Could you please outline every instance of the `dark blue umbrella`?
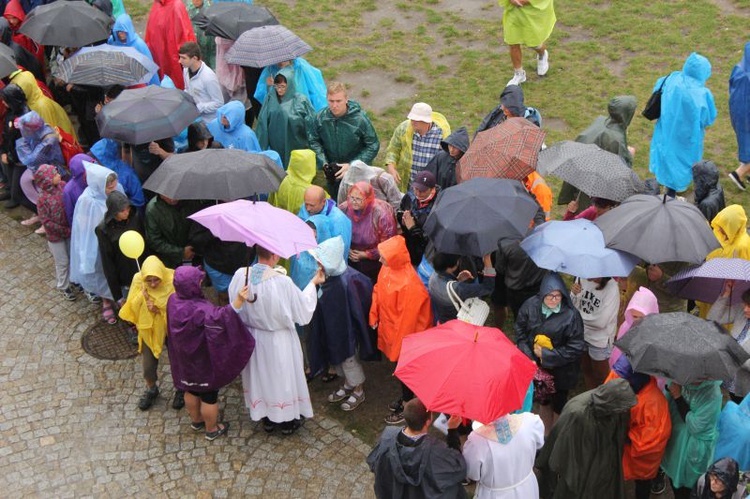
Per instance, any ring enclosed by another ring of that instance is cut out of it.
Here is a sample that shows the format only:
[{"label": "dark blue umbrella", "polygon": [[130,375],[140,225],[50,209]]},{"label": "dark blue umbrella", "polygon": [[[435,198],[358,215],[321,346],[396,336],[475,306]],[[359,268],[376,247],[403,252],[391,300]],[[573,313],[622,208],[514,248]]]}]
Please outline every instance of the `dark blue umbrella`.
[{"label": "dark blue umbrella", "polygon": [[730,298],[730,304],[740,304],[743,292],[750,288],[750,261],[738,258],[714,258],[698,266],[684,269],[675,275],[666,283],[669,290],[675,295],[683,298],[697,300],[709,303],[714,303],[721,293],[727,279],[734,281]]}]

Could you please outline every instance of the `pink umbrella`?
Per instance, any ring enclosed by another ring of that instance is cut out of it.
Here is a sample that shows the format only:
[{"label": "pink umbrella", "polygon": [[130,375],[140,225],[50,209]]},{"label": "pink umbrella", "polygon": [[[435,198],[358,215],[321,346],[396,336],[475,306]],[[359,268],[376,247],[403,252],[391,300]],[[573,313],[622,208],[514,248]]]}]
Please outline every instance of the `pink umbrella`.
[{"label": "pink umbrella", "polygon": [[215,236],[224,241],[242,242],[249,246],[257,244],[282,257],[287,258],[317,246],[313,231],[303,220],[288,211],[274,207],[266,202],[253,202],[245,200],[238,200],[216,205],[199,211],[188,217],[207,227]]}]

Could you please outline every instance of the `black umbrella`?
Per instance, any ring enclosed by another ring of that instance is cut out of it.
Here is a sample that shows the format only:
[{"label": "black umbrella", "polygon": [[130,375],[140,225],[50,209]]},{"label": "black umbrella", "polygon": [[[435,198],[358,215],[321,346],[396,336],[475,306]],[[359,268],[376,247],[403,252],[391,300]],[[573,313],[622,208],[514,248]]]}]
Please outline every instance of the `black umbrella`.
[{"label": "black umbrella", "polygon": [[200,114],[191,96],[181,90],[150,85],[142,88],[125,90],[115,99],[103,107],[96,120],[101,136],[118,140],[131,144],[140,144],[175,136],[196,119]]},{"label": "black umbrella", "polygon": [[15,55],[12,49],[8,46],[4,44],[0,44],[0,78],[4,78],[8,76],[15,71],[19,69],[16,62]]},{"label": "black umbrella", "polygon": [[440,192],[424,226],[424,231],[438,251],[455,254],[476,256],[480,257],[497,249],[498,239],[505,237],[521,237],[527,233],[530,223],[539,207],[518,180],[487,178],[474,178]]},{"label": "black umbrella", "polygon": [[106,40],[110,34],[111,19],[107,14],[83,1],[59,0],[49,4],[37,6],[29,12],[25,20],[20,27],[19,32],[26,35],[38,43],[45,45],[68,47],[82,47],[101,40]]},{"label": "black umbrella", "polygon": [[262,26],[280,24],[274,15],[265,7],[243,3],[229,2],[222,2],[213,4],[191,18],[199,28],[203,29],[206,35],[213,36],[218,36],[226,39],[235,40],[244,32],[250,29]]},{"label": "black umbrella", "polygon": [[632,365],[634,371],[669,378],[683,385],[706,380],[731,380],[744,362],[748,361],[750,356],[724,328],[714,321],[705,320],[684,312],[669,313],[648,315],[637,325],[633,327],[619,340],[614,343],[626,354]]},{"label": "black umbrella", "polygon": [[630,197],[619,206],[598,217],[595,221],[603,233],[607,247],[628,252],[641,258],[649,263],[676,262],[701,263],[709,253],[720,245],[704,216],[693,204],[672,198],[639,194]]},{"label": "black umbrella", "polygon": [[144,189],[159,193],[174,199],[198,199],[233,200],[249,197],[258,193],[267,193],[277,191],[282,180],[286,176],[286,172],[267,156],[236,149],[208,149],[200,151],[172,155],[159,166],[143,185]]}]

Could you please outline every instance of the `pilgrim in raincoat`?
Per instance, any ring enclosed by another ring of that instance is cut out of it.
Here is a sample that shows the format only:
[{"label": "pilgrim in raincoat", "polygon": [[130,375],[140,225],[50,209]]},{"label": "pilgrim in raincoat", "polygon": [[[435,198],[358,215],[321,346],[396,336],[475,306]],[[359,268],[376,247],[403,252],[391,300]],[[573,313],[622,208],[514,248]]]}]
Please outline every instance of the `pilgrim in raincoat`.
[{"label": "pilgrim in raincoat", "polygon": [[65,110],[55,101],[44,95],[32,73],[19,70],[9,76],[10,82],[15,84],[21,88],[26,97],[29,109],[38,113],[45,123],[52,127],[58,127],[74,137],[77,138],[75,130]]},{"label": "pilgrim in raincoat", "polygon": [[[251,152],[260,152],[261,150],[257,137],[254,131],[245,124],[245,107],[240,101],[233,100],[220,107],[216,112],[216,119],[207,124],[210,133],[214,138],[214,143],[218,142],[226,149],[239,149]],[[230,126],[223,125],[221,121],[225,116]]]},{"label": "pilgrim in raincoat", "polygon": [[304,203],[304,193],[307,188],[311,186],[317,172],[314,152],[309,149],[291,151],[287,175],[282,181],[277,192],[273,193],[269,196],[269,202],[275,206],[286,210],[296,215]]},{"label": "pilgrim in raincoat", "polygon": [[[321,71],[313,66],[301,56],[292,61],[291,68],[293,72],[291,77],[294,81],[297,92],[307,97],[315,110],[317,112],[327,107],[327,89]],[[263,103],[271,87],[267,83],[268,78],[274,79],[277,73],[282,69],[276,64],[265,67],[262,71],[255,90],[254,97],[257,101]]]},{"label": "pilgrim in raincoat", "polygon": [[499,0],[503,8],[503,22],[504,42],[509,45],[524,45],[530,47],[539,47],[549,38],[556,22],[553,0],[530,0],[521,7],[516,6],[509,0]]},{"label": "pilgrim in raincoat", "polygon": [[94,156],[98,162],[114,171],[118,176],[118,182],[123,188],[132,205],[138,208],[144,207],[146,203],[141,182],[133,168],[121,159],[120,146],[117,141],[107,138],[103,138],[96,142],[90,149],[90,155]]},{"label": "pilgrim in raincoat", "polygon": [[729,81],[729,109],[731,122],[736,135],[738,146],[738,157],[740,162],[745,163],[750,163],[750,72],[750,41],[745,46],[742,60],[733,68]]},{"label": "pilgrim in raincoat", "polygon": [[145,30],[144,39],[150,50],[154,61],[159,67],[159,76],[168,75],[177,87],[182,90],[184,89],[183,72],[177,56],[180,46],[186,42],[195,42],[196,38],[186,8],[181,0],[154,0],[149,13]]},{"label": "pilgrim in raincoat", "polygon": [[[129,15],[125,13],[118,15],[112,28],[112,33],[107,41],[107,45],[131,47],[148,58],[149,60],[154,61],[151,51],[148,46],[137,33]],[[149,83],[159,85],[160,82],[158,74],[155,74]],[[126,38],[125,43],[121,41],[118,36],[118,32],[122,32],[126,33]]]},{"label": "pilgrim in raincoat", "polygon": [[750,440],[748,436],[750,432],[750,396],[746,395],[740,404],[728,401],[721,413],[718,425],[718,438],[714,455],[714,460],[723,457],[730,457],[736,460],[742,470],[750,470]]}]

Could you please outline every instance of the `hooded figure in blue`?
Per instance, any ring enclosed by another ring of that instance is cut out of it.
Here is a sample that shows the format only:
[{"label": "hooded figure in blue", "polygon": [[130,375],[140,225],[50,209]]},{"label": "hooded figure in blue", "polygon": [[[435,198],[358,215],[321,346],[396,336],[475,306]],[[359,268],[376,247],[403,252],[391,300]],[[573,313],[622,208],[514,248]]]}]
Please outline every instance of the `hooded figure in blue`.
[{"label": "hooded figure in blue", "polygon": [[[290,276],[293,282],[302,290],[306,287],[317,271],[319,266],[317,262],[309,252],[305,251],[297,255],[292,256],[290,260],[290,265],[291,271]],[[322,215],[315,215],[303,218],[307,223],[315,226],[316,242],[321,243],[335,236],[332,232],[332,228],[331,221],[326,217]]]},{"label": "hooded figure in blue", "polygon": [[146,203],[140,180],[132,167],[126,163],[121,158],[121,151],[119,143],[113,139],[105,138],[96,142],[90,149],[89,154],[96,159],[98,163],[112,170],[117,174],[119,183],[122,187],[130,202],[130,204],[138,208],[144,207]]},{"label": "hooded figure in blue", "polygon": [[[133,48],[153,61],[153,58],[150,50],[145,42],[137,33],[130,17],[128,14],[120,14],[116,19],[112,29],[112,33],[108,39],[107,44],[115,46],[125,46]],[[149,83],[157,85],[160,83],[158,75],[156,73]]]},{"label": "hooded figure in blue", "polygon": [[739,161],[744,164],[750,163],[750,41],[745,46],[743,57],[741,61],[733,68],[729,81],[729,109],[732,126],[735,132],[738,145],[738,153]]},{"label": "hooded figure in blue", "polygon": [[255,132],[245,124],[245,107],[241,102],[234,100],[225,104],[216,111],[217,118],[209,123],[207,126],[214,139],[214,143],[218,142],[226,149],[234,148],[257,153],[262,152]]},{"label": "hooded figure in blue", "polygon": [[[330,198],[326,199],[324,190],[311,187],[306,192],[306,196],[310,195],[314,195],[314,191],[320,192],[322,207],[314,216],[310,214],[304,203],[302,205],[297,215],[303,220],[307,220],[319,216],[324,217],[329,220],[330,225],[331,237],[341,236],[344,243],[344,255],[347,259],[351,247],[352,231],[352,221],[337,206],[334,200]],[[319,239],[319,242],[323,241]]]},{"label": "hooded figure in blue", "polygon": [[123,192],[122,188],[117,181],[117,176],[115,172],[103,166],[84,161],[86,176],[87,186],[76,203],[71,226],[70,273],[71,281],[80,284],[86,291],[109,300],[113,300],[103,269],[95,229],[103,220],[107,211],[106,202],[107,195],[115,189]]},{"label": "hooded figure in blue", "polygon": [[713,123],[717,114],[713,96],[705,83],[711,75],[711,65],[707,58],[694,52],[689,55],[681,71],[674,72],[657,80],[653,91],[658,90],[665,78],[661,100],[661,116],[656,123],[650,147],[650,171],[654,173],[659,183],[677,192],[685,191],[692,183],[692,165],[702,160],[705,128]]},{"label": "hooded figure in blue", "polygon": [[263,103],[272,85],[268,85],[269,77],[272,81],[282,68],[291,66],[293,71],[292,76],[297,92],[307,97],[315,110],[316,113],[327,107],[327,88],[323,77],[321,71],[313,66],[301,56],[291,61],[291,65],[280,63],[285,65],[276,64],[265,67],[261,73],[255,90],[254,97],[257,101]]}]

